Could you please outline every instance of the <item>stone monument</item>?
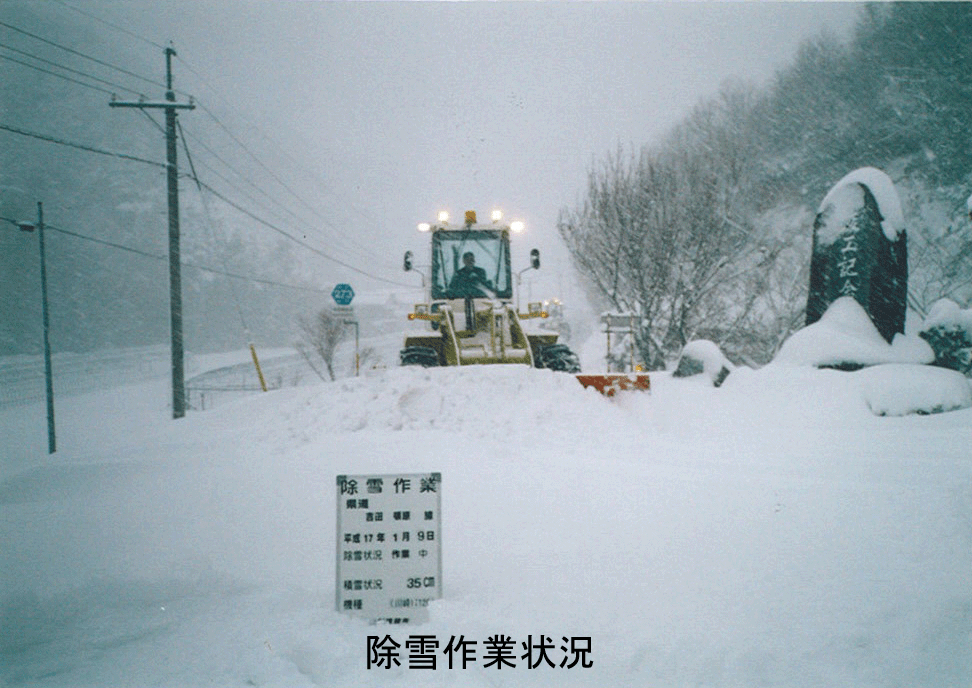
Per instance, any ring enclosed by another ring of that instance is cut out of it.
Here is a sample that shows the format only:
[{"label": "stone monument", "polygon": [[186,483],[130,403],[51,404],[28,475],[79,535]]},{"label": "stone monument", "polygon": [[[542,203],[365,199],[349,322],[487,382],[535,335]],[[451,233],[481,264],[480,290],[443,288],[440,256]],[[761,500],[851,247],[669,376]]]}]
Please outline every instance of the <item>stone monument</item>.
[{"label": "stone monument", "polygon": [[843,296],[851,296],[862,306],[883,338],[890,343],[896,333],[904,333],[907,287],[907,243],[900,201],[892,182],[885,173],[873,168],[862,168],[847,175],[831,189],[821,204],[814,222],[809,291],[806,312],[806,326],[818,321],[833,301]]}]

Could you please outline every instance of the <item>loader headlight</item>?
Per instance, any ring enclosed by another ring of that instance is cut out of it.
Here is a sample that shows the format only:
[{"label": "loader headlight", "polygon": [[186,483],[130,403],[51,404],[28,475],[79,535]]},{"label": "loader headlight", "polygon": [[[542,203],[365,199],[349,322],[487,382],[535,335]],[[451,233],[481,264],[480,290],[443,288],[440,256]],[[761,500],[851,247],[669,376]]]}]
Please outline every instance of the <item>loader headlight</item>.
[{"label": "loader headlight", "polygon": [[422,232],[426,232],[430,231],[431,227],[432,226],[428,223],[422,223],[418,224],[418,231]]},{"label": "loader headlight", "polygon": [[525,228],[525,224],[521,221],[515,221],[511,223],[510,228],[514,233],[521,233]]},{"label": "loader headlight", "polygon": [[503,216],[502,211],[498,210],[493,210],[491,214],[491,218],[492,222],[497,223],[501,221]]},{"label": "loader headlight", "polygon": [[439,211],[437,218],[439,223],[447,223],[449,220],[449,215],[448,211]]}]

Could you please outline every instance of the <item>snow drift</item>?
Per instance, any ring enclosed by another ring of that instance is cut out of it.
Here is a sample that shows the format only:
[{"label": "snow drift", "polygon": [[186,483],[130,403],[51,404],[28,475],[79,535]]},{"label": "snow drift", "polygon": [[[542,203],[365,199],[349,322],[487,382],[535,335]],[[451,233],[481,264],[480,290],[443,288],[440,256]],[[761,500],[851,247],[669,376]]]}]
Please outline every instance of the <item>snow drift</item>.
[{"label": "snow drift", "polygon": [[[720,389],[655,375],[651,393],[605,398],[565,375],[517,367],[458,370],[395,369],[337,383],[261,394],[177,421],[167,420],[165,382],[72,398],[59,408],[59,454],[46,456],[42,407],[0,412],[7,453],[0,476],[0,538],[3,544],[0,682],[20,686],[173,686],[611,685],[960,686],[971,673],[972,468],[968,440],[972,409],[925,417],[879,418],[868,409],[857,373],[773,366],[759,371],[737,369]],[[442,472],[444,598],[432,604],[429,623],[413,627],[370,626],[333,611],[335,478],[340,472]],[[427,671],[407,668],[366,670],[366,638],[381,633],[404,645],[410,633],[433,634],[442,645],[461,634],[480,643],[472,667]],[[591,669],[526,669],[519,658],[528,635],[591,637]],[[515,639],[516,669],[483,668],[484,640],[500,632]]]}]

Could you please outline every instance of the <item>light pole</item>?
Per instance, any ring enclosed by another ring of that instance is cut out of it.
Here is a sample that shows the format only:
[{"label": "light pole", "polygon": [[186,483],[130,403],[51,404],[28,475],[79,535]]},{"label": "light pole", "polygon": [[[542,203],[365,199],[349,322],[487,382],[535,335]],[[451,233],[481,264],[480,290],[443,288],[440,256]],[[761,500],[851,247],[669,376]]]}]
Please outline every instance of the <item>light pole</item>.
[{"label": "light pole", "polygon": [[56,445],[53,389],[51,356],[49,332],[50,328],[46,267],[43,214],[42,202],[37,202],[38,217],[36,225],[26,222],[13,222],[20,230],[27,232],[32,232],[37,228],[39,241],[41,287],[42,297],[42,313],[47,413],[49,453],[55,453]]},{"label": "light pole", "polygon": [[522,274],[527,271],[533,269],[539,269],[540,265],[539,249],[533,248],[530,253],[531,261],[530,265],[517,273],[517,283],[516,308],[518,313],[520,309],[520,294],[522,278]]}]

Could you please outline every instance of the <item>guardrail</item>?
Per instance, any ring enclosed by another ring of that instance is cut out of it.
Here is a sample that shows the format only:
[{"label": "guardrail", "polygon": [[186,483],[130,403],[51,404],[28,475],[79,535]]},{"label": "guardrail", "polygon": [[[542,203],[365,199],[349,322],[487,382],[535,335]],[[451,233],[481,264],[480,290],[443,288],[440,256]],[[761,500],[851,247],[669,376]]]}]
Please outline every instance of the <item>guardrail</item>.
[{"label": "guardrail", "polygon": [[[72,395],[160,377],[167,374],[170,366],[168,348],[163,346],[116,350],[82,354],[72,353],[60,353],[52,355],[52,369],[55,398],[62,395]],[[44,401],[46,394],[43,356],[18,356],[0,358],[0,407],[40,402]]]},{"label": "guardrail", "polygon": [[[219,403],[242,395],[263,391],[253,362],[247,361],[209,371],[186,380],[186,393],[190,409],[201,410],[211,409]],[[299,386],[319,379],[300,354],[297,353],[261,361],[261,366],[268,390]]]},{"label": "guardrail", "polygon": [[[169,378],[171,369],[170,351],[166,345],[87,353],[58,353],[51,358],[55,399],[156,379]],[[231,396],[261,391],[257,375],[247,352],[245,362],[203,372],[188,379],[186,385],[191,408],[209,408]],[[46,394],[43,356],[18,355],[0,358],[0,408],[44,402]],[[260,361],[269,389],[306,384],[318,379],[299,354],[293,353]],[[191,370],[198,365],[190,354],[187,358],[187,369]]]}]

